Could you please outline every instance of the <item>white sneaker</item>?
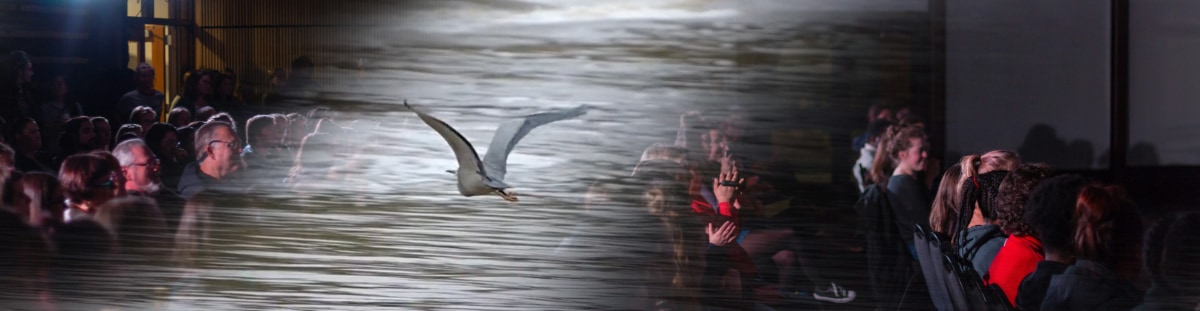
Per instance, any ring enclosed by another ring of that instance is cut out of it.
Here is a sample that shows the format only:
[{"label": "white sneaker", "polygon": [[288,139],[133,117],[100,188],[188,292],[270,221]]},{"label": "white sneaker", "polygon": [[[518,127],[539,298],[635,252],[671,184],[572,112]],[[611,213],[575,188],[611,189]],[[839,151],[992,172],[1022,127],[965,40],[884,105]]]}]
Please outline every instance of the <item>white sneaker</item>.
[{"label": "white sneaker", "polygon": [[816,300],[824,301],[834,303],[847,303],[853,301],[856,297],[855,291],[845,289],[832,282],[829,288],[817,288],[813,295]]}]

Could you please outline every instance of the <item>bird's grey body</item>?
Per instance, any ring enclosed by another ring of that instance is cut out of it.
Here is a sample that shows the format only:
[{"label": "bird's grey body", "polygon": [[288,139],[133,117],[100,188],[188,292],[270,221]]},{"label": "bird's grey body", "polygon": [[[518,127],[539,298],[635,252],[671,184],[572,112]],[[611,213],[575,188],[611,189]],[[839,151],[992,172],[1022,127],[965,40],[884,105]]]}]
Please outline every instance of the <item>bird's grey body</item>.
[{"label": "bird's grey body", "polygon": [[503,182],[507,170],[506,165],[507,158],[518,142],[534,128],[548,123],[577,117],[583,115],[588,107],[584,105],[565,111],[540,113],[501,123],[482,162],[469,141],[446,123],[436,118],[412,108],[405,102],[405,106],[416,113],[419,118],[442,136],[451,147],[460,167],[454,172],[458,181],[457,185],[460,193],[465,196],[496,194],[509,201],[517,201],[516,195],[503,191],[511,187]]}]

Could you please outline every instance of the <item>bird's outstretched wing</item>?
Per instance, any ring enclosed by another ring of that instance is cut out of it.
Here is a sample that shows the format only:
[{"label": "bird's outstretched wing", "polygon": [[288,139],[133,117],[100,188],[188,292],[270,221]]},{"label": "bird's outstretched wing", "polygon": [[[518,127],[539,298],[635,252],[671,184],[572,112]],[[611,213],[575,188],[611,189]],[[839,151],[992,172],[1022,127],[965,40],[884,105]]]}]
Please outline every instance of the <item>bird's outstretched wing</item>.
[{"label": "bird's outstretched wing", "polygon": [[444,122],[434,117],[415,109],[405,101],[404,105],[411,110],[416,113],[421,120],[436,131],[450,146],[456,157],[460,170],[465,169],[476,168],[482,174],[486,176],[486,172],[483,167],[476,152],[467,139],[454,129]]},{"label": "bird's outstretched wing", "polygon": [[503,181],[506,173],[506,163],[508,155],[512,152],[519,140],[526,136],[533,128],[549,123],[578,117],[586,113],[590,106],[582,105],[568,110],[540,113],[529,115],[519,119],[504,122],[498,128],[490,144],[483,161],[483,165],[487,170],[489,177],[497,181]]}]

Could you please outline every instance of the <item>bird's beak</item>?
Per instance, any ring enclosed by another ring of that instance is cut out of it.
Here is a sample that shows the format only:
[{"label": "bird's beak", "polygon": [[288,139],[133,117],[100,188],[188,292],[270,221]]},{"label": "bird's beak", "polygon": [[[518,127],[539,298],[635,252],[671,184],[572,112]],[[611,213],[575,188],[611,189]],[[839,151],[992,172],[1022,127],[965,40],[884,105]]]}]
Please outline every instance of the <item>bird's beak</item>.
[{"label": "bird's beak", "polygon": [[451,174],[456,174],[456,170],[447,170],[445,171]]}]

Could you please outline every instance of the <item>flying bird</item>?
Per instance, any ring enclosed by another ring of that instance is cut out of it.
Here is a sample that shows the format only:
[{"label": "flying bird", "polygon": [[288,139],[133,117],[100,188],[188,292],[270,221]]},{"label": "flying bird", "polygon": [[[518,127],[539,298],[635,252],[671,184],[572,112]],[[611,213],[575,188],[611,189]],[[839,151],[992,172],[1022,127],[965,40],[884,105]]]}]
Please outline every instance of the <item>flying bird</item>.
[{"label": "flying bird", "polygon": [[503,182],[506,173],[507,158],[518,142],[534,128],[549,123],[578,117],[586,113],[590,106],[583,105],[567,110],[539,113],[504,122],[498,128],[482,161],[468,140],[446,123],[434,117],[413,108],[405,100],[404,105],[418,115],[421,120],[436,131],[451,146],[459,165],[459,169],[446,171],[457,175],[457,186],[460,193],[466,197],[491,194],[497,194],[507,201],[514,202],[518,201],[514,192],[504,191],[511,187]]}]

